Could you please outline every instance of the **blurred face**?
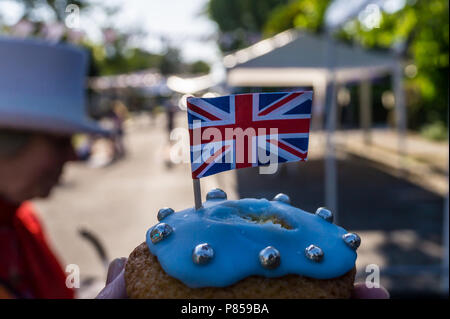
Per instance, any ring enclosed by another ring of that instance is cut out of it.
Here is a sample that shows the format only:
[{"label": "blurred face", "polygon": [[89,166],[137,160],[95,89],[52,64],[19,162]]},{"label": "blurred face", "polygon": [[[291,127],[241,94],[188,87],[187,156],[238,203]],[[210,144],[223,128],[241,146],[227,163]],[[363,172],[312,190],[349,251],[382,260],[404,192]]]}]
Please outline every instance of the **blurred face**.
[{"label": "blurred face", "polygon": [[36,134],[31,137],[29,142],[15,156],[6,158],[0,158],[0,194],[9,201],[19,203],[37,197],[47,197],[50,193],[52,189],[58,182],[62,173],[64,164],[69,161],[75,160],[76,156],[72,146],[70,137],[39,134]]}]

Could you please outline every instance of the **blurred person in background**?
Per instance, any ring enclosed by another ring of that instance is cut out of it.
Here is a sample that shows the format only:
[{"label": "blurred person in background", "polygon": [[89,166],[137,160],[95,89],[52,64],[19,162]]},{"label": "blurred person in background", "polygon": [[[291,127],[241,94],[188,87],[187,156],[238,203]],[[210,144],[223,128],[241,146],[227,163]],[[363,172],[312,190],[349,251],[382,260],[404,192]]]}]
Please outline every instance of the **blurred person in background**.
[{"label": "blurred person in background", "polygon": [[48,197],[61,177],[65,163],[76,159],[71,140],[73,134],[80,132],[91,134],[108,134],[102,128],[85,116],[84,90],[87,59],[84,51],[65,45],[54,45],[34,40],[0,38],[0,242],[0,298],[74,298],[74,291],[66,286],[66,274],[48,244],[44,232],[29,200]]},{"label": "blurred person in background", "polygon": [[175,115],[178,109],[174,101],[174,97],[170,97],[165,99],[163,104],[166,115],[166,123],[167,137],[169,142],[170,140],[170,135],[173,129],[174,129],[174,125]]},{"label": "blurred person in background", "polygon": [[119,100],[114,102],[111,112],[111,117],[113,121],[114,129],[115,134],[112,137],[113,144],[114,150],[114,159],[120,159],[126,156],[126,150],[123,139],[125,134],[124,130],[123,125],[125,121],[128,117],[128,110],[126,106]]},{"label": "blurred person in background", "polygon": [[177,105],[174,101],[174,97],[168,97],[164,99],[162,105],[166,115],[166,125],[167,139],[167,143],[164,152],[164,159],[166,167],[170,169],[173,167],[173,163],[170,157],[170,155],[172,144],[172,140],[170,139],[170,135],[174,128],[175,124],[175,116],[178,109]]},{"label": "blurred person in background", "polygon": [[47,245],[43,231],[31,205],[27,200],[39,197],[47,197],[60,178],[64,164],[69,161],[76,159],[71,143],[70,137],[9,130],[0,130],[0,275],[0,291],[11,296],[27,298],[72,298],[74,293],[65,286],[65,275],[57,260]]}]

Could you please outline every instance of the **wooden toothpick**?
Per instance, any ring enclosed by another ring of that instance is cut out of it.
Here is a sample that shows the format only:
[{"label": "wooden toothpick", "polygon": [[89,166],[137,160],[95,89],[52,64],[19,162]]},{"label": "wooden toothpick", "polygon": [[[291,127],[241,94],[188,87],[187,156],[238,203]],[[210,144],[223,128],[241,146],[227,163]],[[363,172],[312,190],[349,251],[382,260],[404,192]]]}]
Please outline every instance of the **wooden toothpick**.
[{"label": "wooden toothpick", "polygon": [[193,179],[193,188],[194,192],[195,208],[196,210],[200,209],[202,207],[201,194],[200,179]]}]

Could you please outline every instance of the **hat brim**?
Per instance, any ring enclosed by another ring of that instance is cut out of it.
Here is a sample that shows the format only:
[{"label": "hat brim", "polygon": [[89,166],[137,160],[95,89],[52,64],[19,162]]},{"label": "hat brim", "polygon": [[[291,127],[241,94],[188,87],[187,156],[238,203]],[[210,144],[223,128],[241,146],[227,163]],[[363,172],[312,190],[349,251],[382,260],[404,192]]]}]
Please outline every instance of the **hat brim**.
[{"label": "hat brim", "polygon": [[14,114],[0,111],[0,128],[16,130],[44,132],[60,135],[70,135],[78,133],[83,133],[106,136],[113,134],[113,131],[102,128],[99,124],[94,121],[89,119],[71,120],[39,115],[39,116],[28,114]]}]

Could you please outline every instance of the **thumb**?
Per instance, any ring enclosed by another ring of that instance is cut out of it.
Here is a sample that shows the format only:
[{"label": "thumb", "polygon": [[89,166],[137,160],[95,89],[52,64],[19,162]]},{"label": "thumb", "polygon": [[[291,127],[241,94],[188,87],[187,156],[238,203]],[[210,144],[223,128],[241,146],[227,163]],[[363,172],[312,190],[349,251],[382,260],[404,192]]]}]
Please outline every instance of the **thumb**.
[{"label": "thumb", "polygon": [[97,299],[123,299],[128,298],[127,296],[126,289],[126,285],[124,275],[125,270],[123,268],[122,270],[114,280],[105,286],[105,288],[101,291],[100,292],[96,298]]},{"label": "thumb", "polygon": [[378,288],[369,288],[363,283],[356,283],[352,295],[353,300],[354,299],[387,299],[391,298],[389,293],[385,288],[381,286]]},{"label": "thumb", "polygon": [[123,257],[121,258],[117,258],[112,261],[109,265],[107,275],[106,281],[106,285],[107,285],[113,281],[120,273],[124,268],[127,261],[127,258]]}]

